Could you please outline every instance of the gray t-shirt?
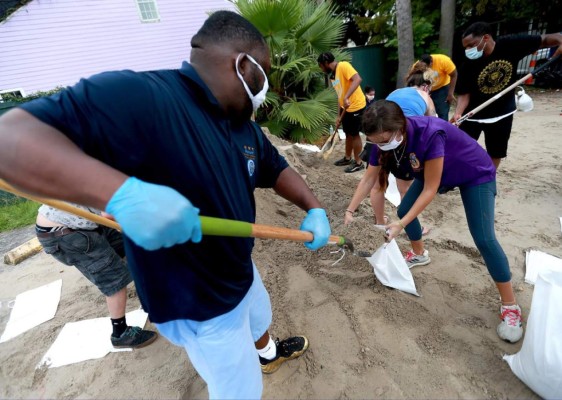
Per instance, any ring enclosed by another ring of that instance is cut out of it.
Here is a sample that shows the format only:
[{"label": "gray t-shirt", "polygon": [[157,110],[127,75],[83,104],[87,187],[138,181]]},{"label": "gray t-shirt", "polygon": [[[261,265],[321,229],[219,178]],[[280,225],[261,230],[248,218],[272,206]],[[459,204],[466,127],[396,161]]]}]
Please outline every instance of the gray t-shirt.
[{"label": "gray t-shirt", "polygon": [[[86,219],[46,205],[42,205],[37,212],[51,221],[68,227],[72,229],[81,230],[95,230],[99,225]],[[95,209],[76,204],[69,203],[76,207],[93,213],[101,216],[100,210]]]}]

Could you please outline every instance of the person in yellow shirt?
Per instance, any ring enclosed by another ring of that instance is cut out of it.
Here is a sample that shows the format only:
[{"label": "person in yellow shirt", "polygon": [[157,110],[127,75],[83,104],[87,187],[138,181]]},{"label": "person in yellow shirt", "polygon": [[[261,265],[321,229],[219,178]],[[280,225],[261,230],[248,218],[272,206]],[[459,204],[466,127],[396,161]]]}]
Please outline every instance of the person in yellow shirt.
[{"label": "person in yellow shirt", "polygon": [[[331,83],[337,94],[339,103],[339,109],[337,126],[340,119],[343,130],[346,136],[344,157],[333,164],[339,166],[348,166],[345,170],[346,173],[356,172],[364,169],[365,166],[360,156],[362,149],[362,141],[360,135],[362,116],[366,106],[366,98],[360,86],[362,79],[358,73],[349,62],[344,61],[338,62],[332,53],[326,52],[319,55],[317,60],[319,65],[323,72],[329,75]],[[345,112],[342,117],[343,110]]]},{"label": "person in yellow shirt", "polygon": [[443,54],[423,54],[418,62],[426,64],[433,71],[434,75],[432,76],[433,82],[430,95],[434,103],[438,117],[445,120],[449,120],[449,114],[450,104],[455,101],[454,94],[457,78],[457,69],[451,58]]}]

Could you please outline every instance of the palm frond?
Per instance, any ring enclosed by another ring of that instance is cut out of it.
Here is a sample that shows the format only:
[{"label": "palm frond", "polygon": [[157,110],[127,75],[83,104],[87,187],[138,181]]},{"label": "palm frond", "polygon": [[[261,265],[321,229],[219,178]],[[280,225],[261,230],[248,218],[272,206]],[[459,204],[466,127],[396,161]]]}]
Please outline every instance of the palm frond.
[{"label": "palm frond", "polygon": [[329,3],[323,3],[314,8],[314,11],[310,17],[300,25],[295,34],[296,38],[304,40],[310,48],[313,53],[320,53],[334,48],[344,35],[345,29],[343,18],[334,17],[333,8]]},{"label": "palm frond", "polygon": [[289,137],[291,141],[296,142],[300,142],[304,140],[311,142],[321,137],[321,133],[318,130],[312,131],[299,126],[295,126],[290,132]]},{"label": "palm frond", "polygon": [[287,133],[291,131],[291,128],[293,128],[292,124],[286,121],[279,119],[270,119],[266,121],[259,124],[263,127],[267,127],[272,134],[279,137],[285,137]]},{"label": "palm frond", "polygon": [[241,15],[250,21],[264,36],[270,48],[271,60],[271,69],[269,75],[270,90],[267,96],[265,106],[258,111],[258,120],[264,126],[268,126],[273,134],[300,140],[319,137],[335,120],[338,107],[335,92],[330,88],[326,89],[324,76],[318,66],[316,60],[319,53],[326,51],[332,51],[338,60],[350,60],[349,55],[336,48],[343,34],[344,24],[343,19],[336,14],[330,2],[323,2],[319,4],[314,0],[237,0],[235,3]]},{"label": "palm frond", "polygon": [[266,98],[264,102],[264,107],[278,108],[282,101],[281,100],[280,96],[276,93],[270,90],[266,94]]},{"label": "palm frond", "polygon": [[330,108],[325,104],[314,99],[309,99],[300,101],[296,100],[290,100],[283,104],[280,115],[282,119],[302,127],[310,131],[322,125],[330,116]]},{"label": "palm frond", "polygon": [[265,1],[239,0],[235,3],[241,15],[247,19],[261,32],[272,51],[278,49],[286,36],[290,32],[298,26],[302,12],[302,0]]}]

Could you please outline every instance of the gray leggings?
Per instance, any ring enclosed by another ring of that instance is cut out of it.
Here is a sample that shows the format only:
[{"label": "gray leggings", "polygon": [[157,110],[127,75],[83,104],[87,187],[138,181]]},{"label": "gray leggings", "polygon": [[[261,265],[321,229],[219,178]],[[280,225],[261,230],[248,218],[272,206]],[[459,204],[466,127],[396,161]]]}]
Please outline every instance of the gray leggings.
[{"label": "gray leggings", "polygon": [[[482,256],[490,274],[495,282],[502,283],[511,281],[511,273],[507,258],[495,235],[494,216],[496,189],[496,180],[475,186],[459,188],[470,232],[476,245]],[[410,209],[423,190],[424,183],[415,178],[413,182],[398,208],[398,215],[401,219]],[[422,240],[422,229],[417,217],[405,229],[409,239],[413,241]]]}]

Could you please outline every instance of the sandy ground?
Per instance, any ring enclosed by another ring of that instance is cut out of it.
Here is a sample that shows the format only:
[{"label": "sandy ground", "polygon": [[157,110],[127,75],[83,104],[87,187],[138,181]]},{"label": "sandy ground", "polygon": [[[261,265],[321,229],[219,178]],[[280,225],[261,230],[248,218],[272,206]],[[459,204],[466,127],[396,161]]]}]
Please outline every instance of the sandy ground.
[{"label": "sandy ground", "polygon": [[[331,253],[333,246],[312,253],[299,243],[275,240],[256,240],[254,256],[272,300],[274,317],[271,333],[280,337],[298,333],[308,335],[311,347],[305,355],[286,364],[275,374],[264,377],[264,398],[433,398],[437,399],[538,398],[513,375],[502,355],[516,353],[522,344],[508,344],[498,339],[495,330],[498,321],[498,295],[468,232],[458,190],[437,197],[422,215],[422,222],[434,228],[426,240],[433,262],[428,266],[412,270],[420,298],[384,287],[375,278],[371,267],[365,259],[350,255],[334,266],[330,265],[339,257]],[[126,353],[113,353],[101,359],[59,368],[35,370],[35,366],[53,342],[65,323],[107,315],[104,299],[90,283],[73,269],[58,263],[43,252],[16,266],[0,265],[0,299],[13,299],[18,293],[63,278],[61,301],[55,318],[0,346],[0,398],[142,398],[159,399],[208,397],[205,385],[192,368],[183,350],[160,338],[149,347]],[[518,299],[525,313],[529,311],[533,288],[523,282],[525,250],[533,248],[562,257],[559,216],[562,216],[561,148],[562,92],[532,92],[536,108],[530,113],[516,113],[508,157],[499,170],[496,216],[498,236],[509,258]],[[382,234],[373,228],[372,212],[366,199],[353,225],[343,227],[344,212],[362,173],[348,174],[331,164],[343,152],[341,142],[328,162],[274,139],[291,163],[305,178],[327,208],[334,234],[348,236],[359,249],[374,252],[383,242]],[[258,223],[298,229],[304,214],[269,190],[258,190]],[[10,235],[0,236],[3,250],[30,237],[32,230],[25,229]],[[140,303],[131,286],[128,310],[136,309]],[[0,312],[0,332],[5,327],[10,309],[2,308]],[[408,248],[406,237],[401,237],[398,244],[405,252]],[[387,215],[396,216],[392,205],[387,202]]]}]

